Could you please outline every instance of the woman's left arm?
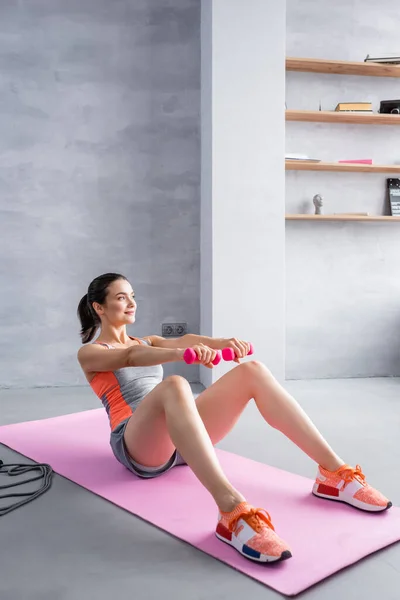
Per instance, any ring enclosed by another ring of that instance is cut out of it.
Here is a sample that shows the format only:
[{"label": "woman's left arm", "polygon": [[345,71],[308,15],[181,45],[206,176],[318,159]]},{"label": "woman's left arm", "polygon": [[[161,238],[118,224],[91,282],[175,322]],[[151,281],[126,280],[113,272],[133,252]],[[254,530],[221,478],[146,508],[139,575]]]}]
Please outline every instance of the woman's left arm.
[{"label": "woman's left arm", "polygon": [[186,348],[200,345],[200,344],[216,350],[221,350],[225,348],[232,348],[236,355],[235,362],[239,362],[239,358],[242,358],[246,356],[250,350],[250,345],[248,342],[235,338],[214,338],[206,336],[202,336],[193,334],[187,334],[178,338],[171,338],[167,339],[160,336],[153,335],[146,338],[153,346],[164,348]]},{"label": "woman's left arm", "polygon": [[223,338],[214,338],[206,336],[202,336],[193,334],[187,334],[178,338],[166,338],[156,335],[148,336],[142,339],[148,340],[154,347],[171,348],[186,348],[201,344],[213,349],[222,349],[228,346],[228,340]]}]

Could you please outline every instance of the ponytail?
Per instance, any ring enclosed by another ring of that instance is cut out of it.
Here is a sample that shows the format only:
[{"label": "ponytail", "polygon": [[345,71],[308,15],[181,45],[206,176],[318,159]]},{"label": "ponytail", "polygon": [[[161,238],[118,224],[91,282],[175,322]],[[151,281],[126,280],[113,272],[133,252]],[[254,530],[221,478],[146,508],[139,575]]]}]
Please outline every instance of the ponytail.
[{"label": "ponytail", "polygon": [[89,304],[88,298],[88,294],[85,294],[79,303],[77,312],[81,323],[81,329],[80,334],[82,339],[82,343],[85,344],[92,340],[97,330],[100,325],[100,319]]}]

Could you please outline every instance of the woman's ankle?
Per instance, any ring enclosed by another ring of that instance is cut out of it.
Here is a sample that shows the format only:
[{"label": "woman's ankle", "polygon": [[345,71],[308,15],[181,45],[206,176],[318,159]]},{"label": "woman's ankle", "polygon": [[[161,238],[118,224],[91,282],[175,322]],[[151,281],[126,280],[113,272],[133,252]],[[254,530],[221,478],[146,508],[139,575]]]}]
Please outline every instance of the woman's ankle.
[{"label": "woman's ankle", "polygon": [[218,507],[221,512],[227,513],[231,512],[240,504],[246,500],[238,491],[233,493],[229,493],[215,499]]},{"label": "woman's ankle", "polygon": [[334,456],[323,462],[325,463],[319,465],[330,472],[335,472],[340,468],[345,465],[345,462],[341,459],[338,457]]}]

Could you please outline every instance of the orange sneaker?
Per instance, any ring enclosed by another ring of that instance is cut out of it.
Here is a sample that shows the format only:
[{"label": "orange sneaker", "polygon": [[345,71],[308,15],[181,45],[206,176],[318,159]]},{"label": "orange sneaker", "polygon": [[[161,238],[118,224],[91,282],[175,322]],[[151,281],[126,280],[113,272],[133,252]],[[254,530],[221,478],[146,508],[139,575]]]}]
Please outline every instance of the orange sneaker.
[{"label": "orange sneaker", "polygon": [[362,510],[372,512],[379,512],[389,509],[393,504],[378,491],[372,487],[366,482],[365,477],[359,465],[354,468],[348,465],[344,465],[334,472],[327,470],[320,466],[318,468],[318,473],[313,488],[313,494],[321,498],[344,502]]},{"label": "orange sneaker", "polygon": [[217,538],[226,543],[232,546],[245,557],[257,562],[275,562],[290,558],[292,555],[288,545],[278,537],[274,530],[270,516],[267,512],[261,509],[253,507],[246,502],[242,502],[231,513],[220,513],[216,533]]}]

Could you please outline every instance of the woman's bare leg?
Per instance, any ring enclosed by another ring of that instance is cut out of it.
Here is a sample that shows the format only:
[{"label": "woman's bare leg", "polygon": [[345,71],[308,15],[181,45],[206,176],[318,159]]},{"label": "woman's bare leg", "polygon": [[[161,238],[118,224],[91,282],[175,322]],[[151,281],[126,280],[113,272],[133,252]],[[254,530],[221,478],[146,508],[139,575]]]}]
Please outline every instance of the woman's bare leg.
[{"label": "woman's bare leg", "polygon": [[263,418],[273,427],[279,430],[299,447],[318,464],[331,471],[335,470],[345,464],[332,449],[304,411],[292,396],[283,388],[262,363],[255,361],[250,361],[240,365],[230,371],[198,396],[197,401],[198,410],[214,445],[219,442],[234,426],[249,400],[253,398]]},{"label": "woman's bare leg", "polygon": [[130,456],[137,462],[146,466],[158,466],[168,461],[176,448],[201,482],[212,495],[221,511],[229,512],[245,499],[230,483],[223,472],[218,460],[211,440],[197,409],[190,386],[184,378],[177,376],[169,376],[154,389],[137,408],[126,426],[124,440]]}]

